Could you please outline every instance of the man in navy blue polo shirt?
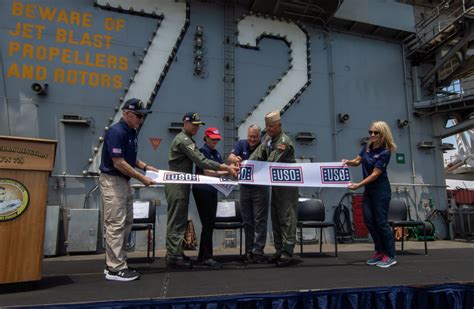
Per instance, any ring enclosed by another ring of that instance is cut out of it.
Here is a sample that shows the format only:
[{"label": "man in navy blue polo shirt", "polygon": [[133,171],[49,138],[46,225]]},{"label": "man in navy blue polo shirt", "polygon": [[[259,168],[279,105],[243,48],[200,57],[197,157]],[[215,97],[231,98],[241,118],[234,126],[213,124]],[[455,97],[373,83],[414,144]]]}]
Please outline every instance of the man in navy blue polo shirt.
[{"label": "man in navy blue polo shirt", "polygon": [[[260,263],[265,261],[264,252],[264,248],[266,243],[269,200],[269,186],[245,185],[240,185],[240,195],[241,213],[244,224],[245,235],[246,261],[253,263]],[[229,162],[236,164],[248,159],[255,149],[260,145],[261,137],[261,128],[254,124],[249,126],[247,133],[247,139],[242,139],[237,142],[231,152],[228,158]]]},{"label": "man in navy blue polo shirt", "polygon": [[101,159],[99,183],[104,209],[104,219],[106,254],[106,268],[104,272],[107,280],[126,281],[131,281],[139,278],[139,274],[129,269],[126,260],[126,253],[125,248],[127,239],[133,223],[133,199],[132,190],[129,182],[130,178],[135,178],[147,186],[155,183],[152,179],[136,171],[135,168],[146,170],[158,171],[159,170],[138,159],[137,130],[142,123],[146,114],[151,113],[139,99],[132,98],[126,101],[122,109],[123,115],[119,122],[110,127],[105,137]]}]

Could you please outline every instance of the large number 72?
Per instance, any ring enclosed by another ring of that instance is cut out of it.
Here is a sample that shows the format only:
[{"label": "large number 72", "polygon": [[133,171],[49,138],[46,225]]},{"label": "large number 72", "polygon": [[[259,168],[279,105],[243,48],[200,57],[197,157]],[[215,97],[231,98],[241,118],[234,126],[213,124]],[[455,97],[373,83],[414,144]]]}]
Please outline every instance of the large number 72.
[{"label": "large number 72", "polygon": [[[133,13],[152,15],[162,15],[161,24],[150,43],[146,53],[127,92],[122,101],[135,97],[147,102],[152,103],[170,65],[171,60],[177,52],[178,44],[184,35],[189,21],[189,8],[185,3],[172,0],[151,1],[147,0],[96,0],[97,5],[107,9],[111,9]],[[273,19],[261,18],[251,15],[240,20],[238,27],[239,31],[238,39],[241,46],[258,48],[257,43],[262,37],[266,37],[282,39],[290,46],[291,52],[289,69],[280,80],[270,91],[268,95],[261,103],[240,126],[238,130],[239,136],[246,137],[246,127],[251,123],[261,124],[265,113],[275,109],[285,112],[298,98],[311,82],[310,61],[307,33],[296,24]],[[101,144],[98,148],[89,168],[89,172],[96,172],[100,163]],[[116,108],[117,112],[113,120],[114,123],[121,118],[120,108]]]}]

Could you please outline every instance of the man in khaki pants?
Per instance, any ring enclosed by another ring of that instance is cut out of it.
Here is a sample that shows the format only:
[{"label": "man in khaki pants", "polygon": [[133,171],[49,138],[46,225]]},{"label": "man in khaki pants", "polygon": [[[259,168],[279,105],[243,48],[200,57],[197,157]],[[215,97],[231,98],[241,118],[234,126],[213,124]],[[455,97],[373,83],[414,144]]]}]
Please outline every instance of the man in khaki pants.
[{"label": "man in khaki pants", "polygon": [[122,108],[123,116],[120,121],[112,126],[105,136],[101,159],[99,183],[104,209],[104,219],[106,254],[106,268],[104,272],[106,280],[131,281],[139,278],[139,273],[128,268],[125,249],[127,239],[133,223],[133,197],[131,187],[129,182],[130,178],[134,178],[146,185],[150,185],[154,183],[152,179],[137,172],[135,168],[146,170],[158,171],[158,169],[148,165],[137,158],[137,130],[140,126],[146,114],[151,113],[139,99],[128,99]]}]

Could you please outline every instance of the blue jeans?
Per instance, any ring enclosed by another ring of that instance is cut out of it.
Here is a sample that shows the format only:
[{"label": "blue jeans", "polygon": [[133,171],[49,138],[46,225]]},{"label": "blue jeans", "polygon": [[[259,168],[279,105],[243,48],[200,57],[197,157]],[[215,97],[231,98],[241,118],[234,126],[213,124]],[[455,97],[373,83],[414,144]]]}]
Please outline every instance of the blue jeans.
[{"label": "blue jeans", "polygon": [[390,183],[387,180],[380,183],[374,183],[366,186],[363,198],[363,209],[364,221],[374,242],[376,252],[382,253],[390,257],[395,257],[395,243],[391,228],[388,222],[388,212],[391,195]]}]

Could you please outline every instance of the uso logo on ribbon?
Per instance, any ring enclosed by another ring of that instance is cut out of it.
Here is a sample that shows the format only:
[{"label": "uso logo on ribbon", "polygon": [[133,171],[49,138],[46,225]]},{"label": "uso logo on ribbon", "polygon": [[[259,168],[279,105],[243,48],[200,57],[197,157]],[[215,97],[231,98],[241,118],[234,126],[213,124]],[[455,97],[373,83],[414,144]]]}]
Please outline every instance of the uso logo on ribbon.
[{"label": "uso logo on ribbon", "polygon": [[321,180],[323,184],[328,184],[332,183],[335,184],[348,183],[350,182],[350,178],[349,169],[346,167],[329,167],[325,166],[327,167],[322,167],[320,168],[321,172]]},{"label": "uso logo on ribbon", "polygon": [[271,166],[270,169],[270,179],[272,183],[303,183],[303,179],[302,168],[300,167],[279,167]]},{"label": "uso logo on ribbon", "polygon": [[193,181],[198,182],[199,180],[198,175],[193,174],[173,173],[165,173],[164,176],[164,180],[167,181]]},{"label": "uso logo on ribbon", "polygon": [[254,181],[253,176],[254,166],[252,165],[242,165],[240,166],[239,177],[239,181],[246,182],[252,182]]}]

